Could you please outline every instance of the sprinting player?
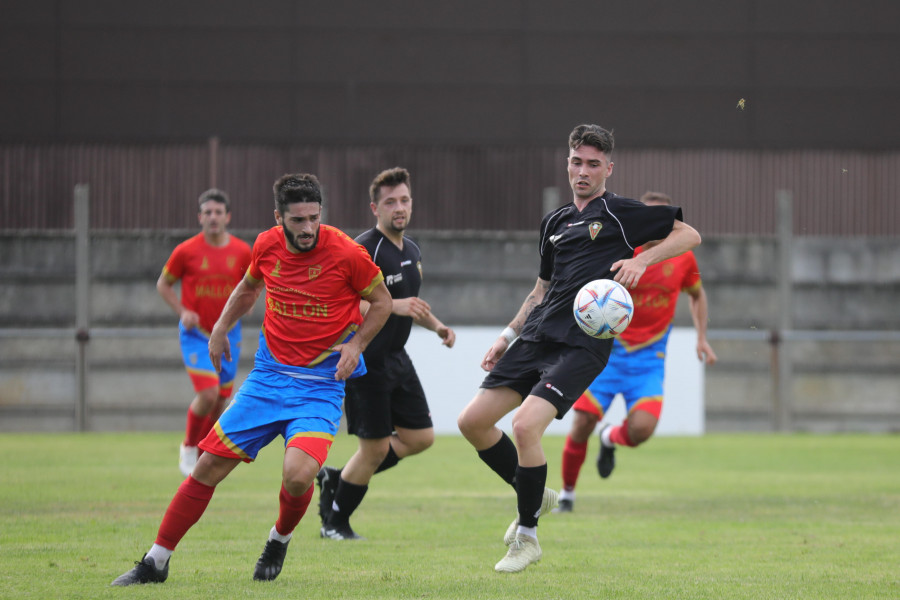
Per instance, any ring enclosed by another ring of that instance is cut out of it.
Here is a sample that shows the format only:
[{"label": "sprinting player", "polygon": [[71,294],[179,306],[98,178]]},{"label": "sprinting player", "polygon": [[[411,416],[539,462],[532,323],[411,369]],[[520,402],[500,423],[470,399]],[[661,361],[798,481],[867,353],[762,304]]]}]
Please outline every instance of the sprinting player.
[{"label": "sprinting player", "polygon": [[[665,353],[679,294],[682,290],[690,296],[690,311],[697,334],[696,351],[698,359],[711,366],[718,358],[706,338],[708,315],[708,305],[694,254],[689,250],[683,254],[649,266],[638,284],[630,291],[635,305],[634,317],[627,329],[614,340],[609,362],[603,371],[573,405],[574,417],[571,429],[566,439],[562,460],[563,487],[556,512],[570,512],[574,506],[576,482],[587,453],[588,441],[598,422],[608,410],[615,396],[620,392],[625,399],[627,416],[621,425],[603,427],[601,431],[601,444],[597,464],[601,478],[609,477],[615,465],[615,444],[635,447],[649,439],[654,432],[662,409]],[[640,200],[648,205],[672,205],[669,196],[656,192],[646,192]],[[649,242],[636,250],[636,256],[652,247],[655,242]]]},{"label": "sprinting player", "polygon": [[[229,296],[241,279],[250,263],[250,245],[226,231],[231,219],[230,202],[226,193],[217,189],[210,189],[200,194],[198,218],[202,231],[177,246],[166,263],[156,285],[159,294],[179,317],[179,337],[183,360],[196,394],[188,408],[184,440],[180,447],[179,468],[185,477],[191,474],[199,455],[198,443],[206,436],[221,413],[231,392],[239,361],[241,338],[241,325],[239,320],[228,333],[230,345],[235,349],[233,360],[223,361],[221,372],[216,372],[208,353],[209,335]],[[181,280],[181,299],[173,287]]]},{"label": "sprinting player", "polygon": [[[273,580],[280,574],[291,534],[304,515],[312,497],[314,479],[325,460],[340,422],[345,380],[366,372],[360,355],[385,322],[391,310],[391,300],[380,271],[363,248],[338,229],[320,223],[322,197],[319,182],[312,174],[283,175],[274,185],[276,226],[258,236],[254,245],[251,264],[243,280],[236,287],[211,333],[208,350],[217,371],[232,356],[227,334],[237,320],[251,308],[264,286],[266,292],[265,313],[254,366],[231,404],[199,446],[203,451],[192,474],[180,485],[163,518],[155,542],[135,567],[114,580],[111,585],[122,586],[166,581],[170,558],[180,540],[204,513],[216,487],[241,461],[252,462],[260,450],[280,434],[285,441],[279,513],[252,576],[256,580]],[[364,318],[359,309],[361,297],[371,304]]]},{"label": "sprinting player", "polygon": [[372,476],[396,465],[400,459],[425,451],[434,441],[433,423],[423,388],[405,347],[414,322],[437,334],[443,345],[453,348],[456,333],[433,315],[427,302],[418,297],[422,277],[421,252],[415,242],[403,234],[410,222],[413,205],[409,172],[398,166],[379,173],[370,185],[370,207],[376,219],[376,226],[357,237],[356,241],[364,246],[381,270],[392,299],[392,313],[387,322],[365,351],[367,375],[348,381],[345,403],[348,432],[358,437],[358,449],[342,469],[324,466],[316,477],[320,487],[319,512],[322,522],[320,537],[337,540],[359,539],[348,520],[365,497]]},{"label": "sprinting player", "polygon": [[[539,242],[540,266],[537,282],[512,321],[486,353],[481,366],[489,372],[477,394],[457,419],[460,430],[478,452],[480,458],[516,491],[518,513],[503,538],[508,547],[507,555],[493,567],[499,572],[517,572],[543,557],[537,536],[538,517],[557,505],[557,492],[546,488],[547,464],[540,438],[554,418],[560,419],[606,365],[613,341],[586,336],[577,325],[571,311],[576,292],[587,282],[601,278],[613,278],[629,289],[636,285],[649,265],[683,253],[700,243],[699,233],[681,221],[681,209],[669,206],[651,206],[607,192],[605,185],[613,170],[612,154],[614,145],[613,134],[596,125],[579,125],[569,135],[568,174],[574,201],[547,214],[541,222]],[[515,443],[495,425],[504,415],[515,410],[512,424]],[[654,239],[661,243],[635,257],[634,249]]]}]

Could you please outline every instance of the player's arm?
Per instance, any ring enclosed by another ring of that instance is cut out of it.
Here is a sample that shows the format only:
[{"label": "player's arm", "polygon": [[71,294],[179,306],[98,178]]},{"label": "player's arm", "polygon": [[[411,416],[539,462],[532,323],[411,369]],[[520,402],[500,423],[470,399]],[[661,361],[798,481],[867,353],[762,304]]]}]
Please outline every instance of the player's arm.
[{"label": "player's arm", "polygon": [[157,281],[156,288],[159,294],[166,303],[179,318],[185,329],[191,329],[199,323],[199,315],[195,312],[187,309],[181,304],[180,299],[174,288],[175,284],[177,280],[170,279],[168,275],[163,271]]},{"label": "player's arm", "polygon": [[699,234],[695,229],[679,220],[675,220],[672,231],[663,239],[637,256],[615,262],[610,270],[616,273],[613,279],[627,288],[634,288],[644,273],[648,266],[682,254],[700,244],[701,238]]},{"label": "player's arm", "polygon": [[442,344],[451,349],[454,345],[456,336],[454,330],[445,325],[431,312],[430,308],[424,316],[416,317],[412,317],[415,323],[427,329],[436,333],[442,340]]},{"label": "player's arm", "polygon": [[221,364],[221,358],[224,354],[226,360],[231,361],[230,344],[226,335],[240,318],[250,310],[263,289],[263,281],[254,279],[248,273],[238,284],[231,293],[210,335],[209,344],[209,352],[214,368],[219,372]]},{"label": "player's arm", "polygon": [[336,369],[335,380],[345,380],[352,374],[359,362],[359,357],[387,320],[391,312],[392,306],[392,298],[385,284],[382,280],[362,299],[369,305],[364,314],[363,321],[356,333],[347,343],[336,346],[335,350],[339,351],[341,355]]},{"label": "player's arm", "polygon": [[514,318],[495,341],[482,360],[481,367],[486,371],[490,371],[512,343],[519,335],[528,317],[537,305],[542,302],[551,283],[539,277],[534,288],[528,295]]},{"label": "player's arm", "polygon": [[717,361],[717,356],[708,342],[707,338],[708,306],[707,296],[702,285],[699,285],[687,291],[690,299],[689,305],[694,326],[697,332],[697,341],[696,350],[698,359],[708,365],[714,365]]}]

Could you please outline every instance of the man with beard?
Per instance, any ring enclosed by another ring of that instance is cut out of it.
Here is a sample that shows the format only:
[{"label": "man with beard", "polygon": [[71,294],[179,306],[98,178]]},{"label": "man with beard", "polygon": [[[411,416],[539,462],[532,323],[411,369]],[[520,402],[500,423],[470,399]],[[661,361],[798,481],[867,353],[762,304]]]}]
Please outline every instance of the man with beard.
[{"label": "man with beard", "polygon": [[429,304],[418,297],[422,277],[421,254],[418,244],[403,234],[410,222],[413,203],[410,188],[410,175],[406,169],[397,167],[380,172],[370,185],[370,207],[377,221],[376,226],[357,237],[356,241],[363,245],[384,274],[386,285],[392,297],[392,315],[364,352],[368,374],[348,382],[345,408],[348,432],[359,437],[358,449],[342,470],[326,466],[316,475],[320,490],[319,513],[322,520],[321,537],[336,540],[360,539],[348,523],[350,517],[363,500],[372,476],[396,465],[401,459],[424,451],[434,443],[434,432],[430,412],[421,383],[405,348],[413,322],[436,333],[444,345],[451,349],[455,342],[455,332],[432,314]]},{"label": "man with beard", "polygon": [[[163,518],[154,545],[134,567],[111,583],[118,586],[166,581],[170,557],[178,543],[205,511],[216,487],[241,461],[252,462],[262,448],[280,434],[286,441],[277,519],[253,573],[254,580],[273,580],[280,574],[291,534],[304,515],[312,497],[314,479],[325,460],[340,422],[345,380],[365,373],[361,354],[385,322],[391,310],[391,298],[380,271],[366,251],[340,230],[320,223],[322,197],[319,182],[312,174],[283,175],[274,185],[276,227],[260,234],[253,247],[250,267],[229,298],[212,331],[208,350],[216,370],[232,355],[226,332],[250,309],[265,285],[266,307],[254,367],[227,410],[199,446],[203,451],[191,475],[180,485]],[[370,304],[365,318],[360,313],[360,299]]]}]

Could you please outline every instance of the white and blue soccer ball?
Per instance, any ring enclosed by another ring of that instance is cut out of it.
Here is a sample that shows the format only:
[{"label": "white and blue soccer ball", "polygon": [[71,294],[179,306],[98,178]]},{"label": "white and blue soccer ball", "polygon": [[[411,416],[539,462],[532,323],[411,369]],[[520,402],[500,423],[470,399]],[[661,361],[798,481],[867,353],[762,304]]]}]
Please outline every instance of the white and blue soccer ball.
[{"label": "white and blue soccer ball", "polygon": [[610,279],[598,279],[585,284],[576,295],[573,307],[574,318],[581,329],[591,337],[603,339],[615,337],[622,333],[628,326],[633,316],[634,306],[631,296],[625,287]]}]

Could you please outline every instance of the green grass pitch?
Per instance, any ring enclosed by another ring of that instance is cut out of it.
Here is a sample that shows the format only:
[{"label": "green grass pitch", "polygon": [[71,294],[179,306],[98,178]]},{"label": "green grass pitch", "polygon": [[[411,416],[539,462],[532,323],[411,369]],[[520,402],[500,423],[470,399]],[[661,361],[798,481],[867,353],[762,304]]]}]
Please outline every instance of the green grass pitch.
[{"label": "green grass pitch", "polygon": [[[0,442],[0,598],[180,598],[220,600],[235,598],[602,599],[838,599],[900,598],[900,435],[708,435],[697,438],[656,438],[638,450],[619,449],[615,474],[601,481],[594,470],[595,436],[581,477],[575,513],[542,516],[538,530],[545,558],[519,575],[494,574],[493,566],[506,552],[501,538],[514,515],[514,494],[484,465],[461,437],[441,436],[429,451],[375,477],[352,525],[368,539],[356,543],[319,540],[315,500],[295,533],[281,576],[274,582],[253,582],[252,569],[276,516],[281,457],[280,444],[269,445],[254,464],[241,466],[220,485],[204,517],[186,536],[173,557],[167,583],[122,589],[108,587],[111,580],[131,567],[152,544],[162,513],[181,479],[177,469],[178,433],[124,433],[116,434],[3,434]],[[548,485],[558,488],[562,436],[545,438],[549,467]],[[355,438],[341,434],[336,441],[328,463],[340,467],[355,449]]]}]

